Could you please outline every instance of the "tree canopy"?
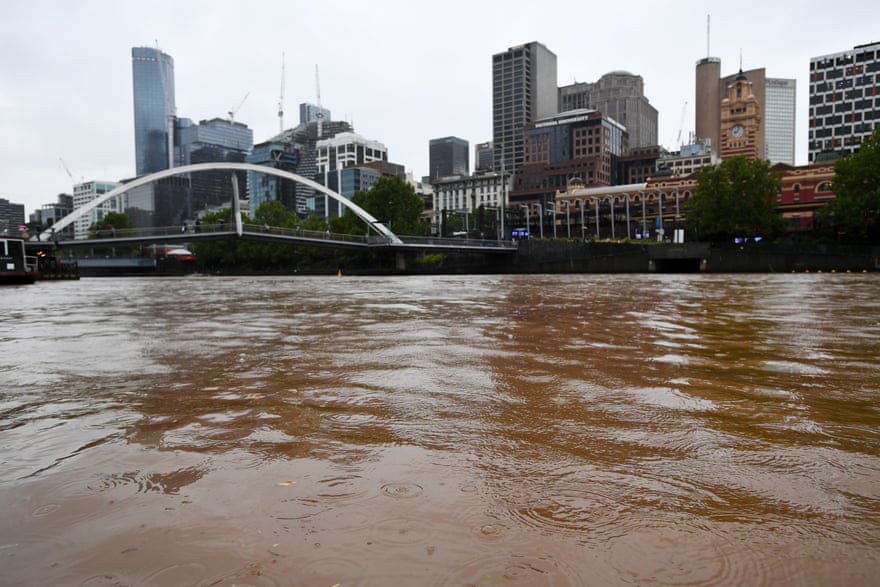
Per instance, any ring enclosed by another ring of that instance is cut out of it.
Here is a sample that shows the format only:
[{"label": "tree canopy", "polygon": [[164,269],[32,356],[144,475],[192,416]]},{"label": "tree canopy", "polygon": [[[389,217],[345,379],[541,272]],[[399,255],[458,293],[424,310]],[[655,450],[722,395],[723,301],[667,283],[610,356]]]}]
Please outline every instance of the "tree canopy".
[{"label": "tree canopy", "polygon": [[858,151],[837,161],[835,165],[835,176],[831,186],[836,198],[825,207],[822,216],[833,224],[839,233],[853,239],[875,241],[880,240],[880,128],[877,128],[869,139],[862,143]]},{"label": "tree canopy", "polygon": [[769,162],[764,160],[751,160],[743,155],[724,160],[719,166],[703,168],[698,174],[695,192],[687,210],[687,224],[699,240],[715,240],[719,241],[741,237],[772,237],[783,229],[783,220],[776,210],[777,197],[781,189],[781,179],[779,174],[771,172]]},{"label": "tree canopy", "polygon": [[134,228],[134,226],[125,214],[116,212],[109,212],[102,219],[96,222],[89,228],[92,238],[100,234],[104,234],[110,231]]},{"label": "tree canopy", "polygon": [[[412,186],[397,177],[380,177],[368,192],[359,191],[354,194],[352,201],[374,216],[378,221],[389,226],[392,231],[399,235],[425,235],[427,226],[420,219],[425,205]],[[346,209],[342,216],[331,220],[331,231],[336,232],[343,232],[362,235],[366,230],[362,221],[350,210]]]}]

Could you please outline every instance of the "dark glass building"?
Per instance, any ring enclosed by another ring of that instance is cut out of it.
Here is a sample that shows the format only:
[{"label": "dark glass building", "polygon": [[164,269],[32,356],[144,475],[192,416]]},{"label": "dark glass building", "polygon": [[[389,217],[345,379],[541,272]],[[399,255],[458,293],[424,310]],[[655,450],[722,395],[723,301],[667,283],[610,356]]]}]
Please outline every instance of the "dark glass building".
[{"label": "dark glass building", "polygon": [[453,136],[429,140],[429,175],[431,183],[442,177],[446,177],[469,174],[469,142],[463,139]]},{"label": "dark glass building", "polygon": [[133,47],[132,52],[133,93],[135,136],[136,174],[140,176],[169,168],[169,143],[173,142],[173,129],[175,112],[174,65],[173,58],[157,49],[145,47]]}]

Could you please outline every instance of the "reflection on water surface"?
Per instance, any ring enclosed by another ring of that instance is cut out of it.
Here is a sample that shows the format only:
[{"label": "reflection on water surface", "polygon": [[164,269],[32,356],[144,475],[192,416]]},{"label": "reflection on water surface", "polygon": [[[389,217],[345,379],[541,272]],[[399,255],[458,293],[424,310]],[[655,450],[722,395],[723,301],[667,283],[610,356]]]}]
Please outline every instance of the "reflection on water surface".
[{"label": "reflection on water surface", "polygon": [[6,584],[133,585],[386,585],[627,584],[650,585],[869,585],[880,571],[880,366],[880,282],[875,275],[803,275],[343,277],[93,279],[3,290],[7,318],[0,326],[0,507],[0,559]]}]

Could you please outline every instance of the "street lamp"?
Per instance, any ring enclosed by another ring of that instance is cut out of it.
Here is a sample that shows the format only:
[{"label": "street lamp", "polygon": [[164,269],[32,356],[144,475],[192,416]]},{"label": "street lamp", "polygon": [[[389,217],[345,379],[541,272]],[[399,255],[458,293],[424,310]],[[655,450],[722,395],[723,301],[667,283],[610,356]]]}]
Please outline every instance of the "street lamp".
[{"label": "street lamp", "polygon": [[658,242],[662,242],[664,234],[663,225],[663,194],[662,190],[658,188],[658,217],[657,236]]},{"label": "street lamp", "polygon": [[571,239],[570,213],[570,200],[564,200],[563,202],[566,207],[566,213],[567,235],[567,239]]},{"label": "street lamp", "polygon": [[609,196],[610,208],[611,233],[611,240],[615,240],[615,228],[614,205],[614,195]]},{"label": "street lamp", "polygon": [[586,228],[584,220],[584,208],[585,200],[577,199],[576,202],[577,202],[580,213],[581,238],[585,241],[586,239]]},{"label": "street lamp", "polygon": [[539,220],[539,234],[541,239],[543,239],[543,203],[537,203],[536,205],[538,210]]},{"label": "street lamp", "polygon": [[527,205],[520,205],[521,208],[525,211],[525,215],[526,233],[527,237],[530,237],[530,233],[529,210],[529,206]]},{"label": "street lamp", "polygon": [[639,192],[641,198],[642,204],[642,221],[643,219],[642,236],[647,238],[646,217],[646,198],[644,190]]}]

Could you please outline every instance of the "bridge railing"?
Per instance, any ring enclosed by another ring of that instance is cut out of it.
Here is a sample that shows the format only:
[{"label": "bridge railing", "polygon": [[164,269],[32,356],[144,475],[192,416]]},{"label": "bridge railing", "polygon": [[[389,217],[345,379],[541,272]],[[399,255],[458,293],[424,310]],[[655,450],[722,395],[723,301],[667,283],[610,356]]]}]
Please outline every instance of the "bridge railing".
[{"label": "bridge railing", "polygon": [[329,230],[321,231],[302,229],[299,227],[294,228],[278,227],[245,223],[243,227],[244,232],[270,234],[274,235],[319,240],[330,240],[338,242],[349,242],[362,244],[368,241],[364,235],[357,235],[337,233],[331,233]]},{"label": "bridge railing", "polygon": [[517,243],[510,241],[503,241],[484,239],[452,238],[448,237],[430,237],[408,236],[400,236],[404,243],[408,245],[417,245],[434,246],[447,248],[452,247],[483,248],[493,248],[516,249]]}]

